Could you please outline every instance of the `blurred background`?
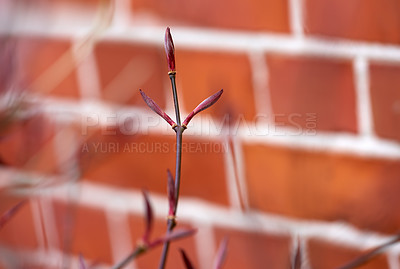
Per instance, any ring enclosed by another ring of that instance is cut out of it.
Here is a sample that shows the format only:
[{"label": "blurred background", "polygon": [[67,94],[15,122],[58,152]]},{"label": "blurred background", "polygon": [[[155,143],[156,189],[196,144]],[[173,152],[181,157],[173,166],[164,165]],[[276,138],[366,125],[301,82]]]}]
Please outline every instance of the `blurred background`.
[{"label": "blurred background", "polygon": [[[225,236],[229,236],[228,253],[224,268],[290,268],[296,254],[301,258],[301,268],[336,268],[359,256],[365,251],[386,242],[400,231],[400,6],[396,0],[303,0],[199,1],[169,0],[0,0],[0,215],[0,268],[78,268],[78,257],[81,253],[90,268],[108,268],[124,258],[133,250],[145,229],[142,189],[148,189],[155,215],[152,239],[165,235],[168,209],[166,170],[175,168],[175,136],[169,125],[147,108],[139,93],[140,88],[174,119],[173,101],[164,49],[164,31],[169,25],[175,42],[178,93],[183,118],[206,97],[224,88],[224,94],[215,105],[194,118],[184,133],[183,146],[181,195],[178,211],[178,226],[199,229],[196,235],[172,244],[166,268],[185,268],[178,249],[183,248],[197,268],[212,268],[219,244]],[[400,246],[392,245],[361,268],[400,268]],[[157,268],[161,248],[157,248],[127,266],[132,269]],[[21,201],[26,201],[8,220],[6,212]]]}]

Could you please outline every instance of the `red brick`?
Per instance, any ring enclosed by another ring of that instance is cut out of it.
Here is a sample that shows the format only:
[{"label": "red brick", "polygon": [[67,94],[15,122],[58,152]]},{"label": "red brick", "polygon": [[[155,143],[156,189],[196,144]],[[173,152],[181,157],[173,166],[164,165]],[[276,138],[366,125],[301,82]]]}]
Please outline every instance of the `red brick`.
[{"label": "red brick", "polygon": [[15,79],[16,72],[15,59],[15,42],[12,38],[0,37],[0,61],[2,64],[0,68],[0,94],[4,93],[5,91],[10,89]]},{"label": "red brick", "polygon": [[[41,15],[41,22],[53,22],[61,19],[56,17],[57,16],[64,15],[60,18],[65,21],[65,22],[73,17],[64,17],[66,13],[70,15],[74,14],[77,21],[85,22],[84,26],[91,26],[86,23],[94,21],[95,17],[98,13],[100,8],[108,7],[111,0],[36,0],[34,6],[30,0],[18,0],[18,11],[27,16],[28,16],[34,13],[36,16]],[[83,20],[82,16],[88,17]],[[76,22],[72,21],[69,21],[70,24]]]},{"label": "red brick", "polygon": [[[29,258],[25,256],[21,253],[16,253],[16,256],[8,257],[10,256],[7,257],[8,261],[1,261],[4,262],[4,268],[0,263],[0,268],[3,269],[13,268],[28,269],[58,269],[59,267],[48,265],[46,265],[40,264],[40,261],[35,261],[29,260]],[[17,263],[16,261],[15,259],[17,259]]]},{"label": "red brick", "polygon": [[276,122],[280,125],[292,126],[296,128],[303,128],[307,126],[308,113],[312,113],[317,117],[316,126],[316,130],[327,131],[336,131],[357,132],[356,112],[355,101],[355,93],[351,62],[346,60],[335,60],[326,58],[300,57],[277,55],[267,55],[267,61],[269,72],[269,83],[273,110]]},{"label": "red brick", "polygon": [[321,152],[313,152],[268,146],[256,145],[248,145],[244,148],[248,194],[251,207],[269,212],[300,218],[333,221],[343,221],[351,223],[363,229],[369,229],[389,233],[397,232],[400,222],[400,216],[392,213],[398,211],[399,198],[397,191],[399,187],[400,161],[383,160],[371,158],[365,159],[357,157]]},{"label": "red brick", "polygon": [[[318,268],[324,269],[337,268],[346,264],[356,258],[363,254],[362,252],[357,250],[352,249],[342,246],[328,243],[317,240],[310,240],[308,243],[308,256],[311,268],[320,269]],[[380,269],[389,268],[387,262],[387,258],[383,255],[378,255],[367,263],[357,268],[364,269]]]},{"label": "red brick", "polygon": [[[89,6],[92,8],[102,2],[109,2],[109,0],[104,1],[102,0],[54,0],[38,0],[38,4],[43,5],[57,6],[68,5],[78,5],[81,7]],[[23,3],[27,3],[30,1],[28,0],[19,0],[19,2]]]},{"label": "red brick", "polygon": [[1,137],[0,142],[0,159],[7,165],[33,171],[39,171],[45,173],[56,173],[58,168],[53,145],[53,140],[55,132],[55,126],[47,116],[42,114],[38,114],[32,117],[24,119],[13,119],[7,124],[5,129],[0,129],[0,133]]},{"label": "red brick", "polygon": [[17,39],[17,61],[16,66],[20,75],[20,86],[34,92],[54,95],[60,97],[77,98],[80,96],[77,82],[75,61],[72,52],[70,40],[56,39],[50,39],[39,37],[21,37]]},{"label": "red brick", "polygon": [[164,25],[169,25],[173,24],[230,29],[247,30],[264,30],[278,32],[289,32],[288,5],[286,1],[270,0],[272,1],[253,0],[245,2],[236,0],[228,2],[200,1],[199,0],[188,2],[181,0],[177,0],[161,3],[155,0],[136,0],[132,2],[132,9],[134,17],[147,16],[151,16],[157,19]]},{"label": "red brick", "polygon": [[[125,135],[103,136],[95,136],[89,139],[83,146],[87,146],[84,157],[82,159],[85,179],[97,182],[125,188],[144,188],[157,193],[166,194],[167,176],[166,170],[169,168],[174,174],[175,160],[175,136],[136,135],[130,136]],[[220,143],[207,140],[197,140],[191,137],[183,137],[181,196],[191,196],[222,204],[228,204],[228,197],[225,177],[223,155],[225,149]],[[99,149],[96,154],[96,144]]]},{"label": "red brick", "polygon": [[345,0],[338,1],[334,0],[321,1],[315,0],[305,0],[305,29],[307,34],[314,35],[319,35],[338,38],[353,39],[371,42],[390,43],[400,44],[400,39],[399,25],[400,19],[400,7],[396,1],[364,0],[347,1]]},{"label": "red brick", "polygon": [[400,93],[398,89],[400,86],[400,79],[398,75],[400,71],[400,65],[394,65],[382,63],[372,63],[370,67],[370,87],[371,101],[373,113],[373,121],[376,134],[384,138],[393,139],[400,141],[400,127],[398,123],[400,122]]},{"label": "red brick", "polygon": [[140,88],[149,96],[156,101],[159,106],[165,107],[164,85],[168,83],[167,66],[163,48],[146,45],[140,45],[128,43],[114,42],[101,42],[96,45],[95,52],[100,78],[103,100],[125,104],[132,104],[142,106],[146,106],[139,93]]},{"label": "red brick", "polygon": [[54,212],[58,229],[60,241],[62,244],[62,250],[67,253],[71,253],[75,255],[82,254],[86,259],[109,264],[112,262],[111,247],[110,243],[108,227],[106,219],[105,212],[101,210],[87,207],[77,204],[65,204],[62,202],[54,201]]},{"label": "red brick", "polygon": [[[21,207],[14,215],[3,227],[0,231],[0,241],[1,245],[3,245],[21,250],[30,250],[34,249],[38,247],[38,242],[36,237],[36,233],[33,221],[33,213],[30,206],[29,202]],[[2,190],[0,197],[0,215],[2,215],[7,211],[13,207],[18,203],[24,199],[24,198],[14,196]]]},{"label": "red brick", "polygon": [[256,269],[260,268],[290,268],[290,240],[288,237],[269,235],[256,232],[248,232],[217,227],[215,230],[215,238],[218,245],[225,236],[228,236],[228,240],[227,257],[223,268],[237,269],[246,268],[252,268]]},{"label": "red brick", "polygon": [[58,269],[58,267],[49,265],[45,265],[31,264],[28,262],[23,262],[25,263],[18,268],[25,269]]},{"label": "red brick", "polygon": [[[183,268],[183,264],[181,256],[179,249],[184,249],[190,256],[191,261],[196,265],[198,264],[195,248],[195,240],[193,235],[189,237],[174,241],[170,245],[166,266],[167,269],[178,268]],[[136,263],[139,268],[158,268],[159,263],[162,251],[162,246],[158,246],[136,259]],[[142,216],[136,216],[132,215],[130,219],[130,224],[134,245],[142,237],[144,230],[144,221]],[[156,239],[166,234],[166,220],[156,219],[154,223],[151,239]],[[183,223],[179,222],[176,229],[191,229],[190,225]]]},{"label": "red brick", "polygon": [[248,57],[243,54],[237,54],[210,52],[197,52],[193,51],[177,50],[176,54],[177,68],[177,85],[179,93],[183,96],[186,111],[192,111],[201,101],[223,88],[224,92],[220,100],[211,108],[202,113],[203,115],[207,113],[221,119],[228,115],[234,119],[240,116],[248,120],[253,120],[255,113],[255,108],[252,84],[252,80],[251,69]]}]

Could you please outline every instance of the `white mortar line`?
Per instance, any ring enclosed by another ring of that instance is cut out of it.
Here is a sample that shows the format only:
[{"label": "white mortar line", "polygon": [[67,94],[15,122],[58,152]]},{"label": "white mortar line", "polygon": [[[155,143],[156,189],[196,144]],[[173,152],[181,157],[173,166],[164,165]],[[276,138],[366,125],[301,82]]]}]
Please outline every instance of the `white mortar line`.
[{"label": "white mortar line", "polygon": [[[212,226],[208,225],[202,225],[198,230],[195,237],[196,250],[199,264],[198,267],[203,269],[207,269],[212,268],[214,258],[216,249],[215,244],[214,235]],[[196,223],[194,221],[193,225],[196,227]]]},{"label": "white mortar line", "polygon": [[[79,63],[77,66],[77,77],[80,93],[83,99],[101,99],[101,89],[98,71],[97,68],[97,63],[94,52],[87,54],[84,59],[75,59]],[[75,50],[75,57],[81,57],[81,53]],[[77,40],[78,44],[82,43],[80,40]]]},{"label": "white mortar line", "polygon": [[[199,115],[196,120],[185,133],[185,137],[194,137],[197,139],[205,139],[215,141],[221,141],[219,136],[228,133],[247,144],[258,144],[282,146],[295,149],[327,151],[357,156],[390,159],[400,159],[400,146],[397,142],[372,136],[363,136],[347,133],[334,133],[320,131],[309,133],[308,130],[300,130],[303,133],[299,134],[299,130],[266,124],[260,121],[248,122],[241,122],[242,124],[236,128],[226,129],[218,120],[208,117],[203,117]],[[132,117],[140,123],[137,129],[126,135],[133,135],[137,134],[144,135],[152,134],[173,135],[170,130],[170,126],[147,108],[113,106],[102,104],[98,102],[86,102],[78,103],[52,98],[43,98],[35,104],[39,104],[36,108],[45,113],[50,114],[55,121],[69,121],[77,123],[81,123],[81,128],[86,128],[88,118],[96,120],[95,125],[99,127],[105,127],[111,117],[117,120],[126,119],[126,117]]]},{"label": "white mortar line", "polygon": [[[296,259],[294,259],[298,250],[300,244],[299,243],[299,237],[295,232],[293,235],[292,233],[290,244],[290,249],[289,253],[290,257],[290,268],[294,268],[295,260]],[[303,251],[303,250],[301,248],[300,253],[301,256]],[[300,269],[302,268],[301,264],[300,266]]]},{"label": "white mortar line", "polygon": [[[393,45],[384,45],[377,43],[359,42],[347,40],[342,40],[333,42],[327,39],[310,37],[303,40],[299,40],[290,35],[263,33],[253,33],[234,31],[228,31],[189,27],[176,27],[174,30],[174,43],[179,44],[179,48],[185,49],[204,50],[212,50],[241,53],[256,50],[260,50],[266,52],[271,52],[291,54],[304,54],[325,57],[354,58],[355,55],[362,55],[370,59],[375,59],[400,62],[400,47]],[[140,42],[157,46],[162,46],[164,28],[156,27],[132,27],[129,33],[122,35],[110,31],[104,34],[104,39],[119,40],[125,40],[133,42]]]},{"label": "white mortar line", "polygon": [[[389,159],[400,159],[400,147],[397,142],[389,140],[366,137],[360,137],[356,135],[343,133],[337,133],[339,134],[319,132],[315,135],[293,135],[289,134],[294,130],[275,128],[280,131],[263,135],[249,135],[249,130],[244,128],[238,132],[238,135],[244,143],[251,145],[264,145],[281,146],[294,149],[302,149],[312,151],[324,151],[355,156],[376,158]],[[268,126],[263,128],[267,130]]]},{"label": "white mortar line", "polygon": [[[22,258],[22,262],[19,264],[24,264],[28,263],[29,265],[34,266],[46,267],[51,266],[51,268],[61,268],[61,263],[62,257],[68,257],[72,262],[72,268],[79,268],[79,257],[74,255],[67,255],[58,250],[54,250],[50,252],[45,251],[40,249],[36,250],[19,250],[15,251],[15,249],[9,249],[5,246],[1,246],[1,251],[10,254],[8,255],[16,254],[16,257]],[[100,264],[95,266],[96,268],[103,269],[110,268],[108,265]],[[86,265],[90,265],[90,261],[85,259]]]},{"label": "white mortar line", "polygon": [[43,227],[42,216],[39,203],[39,199],[38,198],[34,198],[29,201],[29,204],[32,210],[33,222],[34,226],[37,242],[38,240],[38,245],[40,250],[45,251],[46,248],[45,239],[43,232]]},{"label": "white mortar line", "polygon": [[56,129],[60,130],[56,134],[53,141],[54,146],[54,150],[56,155],[57,164],[62,173],[68,178],[72,180],[76,180],[79,176],[79,167],[78,160],[76,159],[79,148],[78,137],[74,130],[69,126],[62,126]]},{"label": "white mortar line", "polygon": [[[114,263],[116,263],[122,260],[128,256],[132,251],[134,247],[131,241],[131,235],[128,223],[128,217],[126,213],[122,212],[117,212],[112,208],[105,208],[108,231],[108,235],[110,240],[110,246]],[[129,269],[134,269],[136,268],[133,262],[125,267]]]},{"label": "white mortar line", "polygon": [[[400,62],[400,47],[393,44],[372,43],[348,40],[332,40],[315,37],[308,37],[303,40],[299,40],[293,36],[284,34],[258,33],[253,33],[238,31],[230,31],[206,28],[186,27],[174,27],[174,42],[178,44],[180,49],[213,50],[242,53],[251,51],[255,49],[267,52],[314,55],[323,57],[344,58],[352,59],[356,56],[363,56],[367,59],[382,60],[392,62]],[[98,38],[103,39],[117,41],[137,42],[162,47],[165,28],[152,26],[133,26],[128,29],[110,28]],[[0,29],[0,34],[29,35],[40,36],[54,38],[77,38],[85,36],[92,28],[83,26],[81,30],[67,25],[58,25],[54,27],[43,28],[40,24],[17,23],[13,29]]]},{"label": "white mortar line", "polygon": [[[197,139],[205,139],[215,141],[220,141],[220,136],[227,133],[247,144],[258,144],[282,146],[290,148],[297,149],[328,151],[350,155],[366,157],[373,157],[387,159],[400,159],[400,146],[397,142],[372,136],[363,136],[347,133],[334,133],[320,131],[309,133],[308,130],[300,130],[303,133],[299,134],[299,130],[266,124],[260,121],[248,122],[242,122],[241,126],[227,130],[218,120],[208,117],[199,116],[185,133],[185,137],[194,137]],[[54,120],[64,120],[70,116],[70,121],[80,122],[83,129],[89,123],[85,118],[94,118],[98,127],[102,127],[106,126],[108,120],[112,117],[118,120],[131,116],[140,123],[137,129],[128,135],[142,134],[145,135],[151,134],[164,135],[171,135],[170,126],[148,109],[145,108],[112,106],[94,102],[88,102],[76,103],[63,100],[47,98],[42,98],[38,104],[37,108],[46,113],[50,114]]]},{"label": "white mortar line", "polygon": [[307,242],[307,240],[303,238],[301,239],[300,240],[300,245],[302,249],[302,255],[301,253],[302,263],[302,269],[311,269],[311,266],[309,256],[309,250]]},{"label": "white mortar line", "polygon": [[115,5],[113,19],[111,27],[116,29],[116,31],[124,31],[130,24],[131,26],[131,0],[113,0]]},{"label": "white mortar line", "polygon": [[373,135],[373,128],[372,111],[370,98],[369,83],[369,69],[368,63],[364,57],[357,57],[353,64],[354,77],[356,93],[356,102],[357,112],[358,128],[360,135],[369,137]]},{"label": "white mortar line", "polygon": [[301,0],[290,0],[289,3],[290,24],[291,30],[295,38],[299,38],[300,39],[304,37],[303,24],[303,11],[302,13],[303,7],[303,1]]},{"label": "white mortar line", "polygon": [[307,239],[301,237],[297,234],[293,234],[292,236],[290,254],[291,255],[290,259],[292,266],[289,268],[294,268],[294,264],[295,260],[294,259],[296,252],[299,248],[301,264],[300,262],[300,268],[303,269],[309,269],[310,267],[308,255],[308,250]]},{"label": "white mortar line", "polygon": [[[251,68],[253,89],[254,99],[255,106],[257,113],[263,114],[268,116],[272,116],[273,112],[269,87],[268,83],[269,81],[269,74],[266,59],[266,55],[261,51],[254,51],[249,54],[249,59]],[[271,117],[267,117],[268,124],[272,122]]]},{"label": "white mortar line", "polygon": [[232,141],[235,160],[237,176],[237,178],[239,186],[239,190],[243,207],[245,211],[249,210],[249,203],[247,187],[245,176],[245,162],[244,162],[242,146],[240,139],[236,137],[232,137]]},{"label": "white mortar line", "polygon": [[399,258],[400,258],[398,254],[388,253],[387,252],[386,256],[388,264],[390,269],[400,269],[400,265]]},{"label": "white mortar line", "polygon": [[57,227],[54,214],[54,209],[51,201],[46,197],[40,199],[41,211],[41,216],[42,214],[44,232],[46,235],[48,247],[51,250],[58,249],[61,247],[60,242],[57,231]]},{"label": "white mortar line", "polygon": [[[364,250],[386,242],[392,238],[391,236],[360,230],[349,224],[334,222],[328,222],[308,220],[300,220],[288,217],[255,211],[249,211],[244,214],[240,211],[234,210],[213,204],[197,199],[191,199],[183,196],[180,200],[179,218],[183,221],[200,225],[211,225],[251,232],[259,232],[277,235],[291,236],[294,232],[303,238],[308,239],[312,238],[335,244],[346,246],[355,249]],[[112,187],[88,182],[84,182],[78,185],[81,187],[81,197],[71,197],[72,201],[79,202],[80,205],[91,207],[101,210],[110,206],[112,206],[116,211],[128,214],[144,214],[142,194],[138,191],[113,188]],[[156,217],[164,219],[168,206],[168,202],[166,198],[157,194],[152,193],[151,198],[154,211]],[[40,190],[40,194],[45,194],[54,199],[67,202],[69,185]],[[395,245],[386,251],[395,255],[400,255],[400,245]],[[123,204],[128,206],[121,206],[121,202],[115,203],[115,197],[124,202]]]},{"label": "white mortar line", "polygon": [[224,141],[222,142],[223,148],[227,150],[228,151],[223,153],[224,159],[225,176],[229,199],[229,200],[231,207],[237,210],[241,208],[241,205],[239,193],[239,187],[237,184],[235,167],[233,159],[233,156],[232,149],[229,142],[229,137],[225,137]]}]

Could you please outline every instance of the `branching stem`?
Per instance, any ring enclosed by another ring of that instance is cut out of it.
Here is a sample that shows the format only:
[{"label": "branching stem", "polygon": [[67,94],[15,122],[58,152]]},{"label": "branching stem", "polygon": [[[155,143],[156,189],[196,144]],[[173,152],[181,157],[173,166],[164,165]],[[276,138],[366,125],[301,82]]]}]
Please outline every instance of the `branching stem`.
[{"label": "branching stem", "polygon": [[117,264],[112,267],[111,269],[120,269],[124,267],[134,259],[138,256],[146,251],[144,248],[140,248],[140,247],[138,248],[123,260]]},{"label": "branching stem", "polygon": [[[175,187],[176,195],[174,211],[174,217],[176,217],[177,210],[179,198],[180,183],[181,175],[181,170],[182,148],[182,139],[183,133],[185,129],[181,124],[181,120],[180,115],[178,97],[176,87],[176,83],[175,79],[176,73],[174,72],[170,72],[169,75],[171,81],[175,110],[177,126],[173,127],[176,133],[176,152],[175,175]],[[165,267],[168,254],[169,247],[169,243],[168,241],[164,243],[161,257],[159,267],[159,269],[164,269]],[[169,233],[173,230],[176,225],[175,218],[169,218],[167,224],[167,233]]]}]

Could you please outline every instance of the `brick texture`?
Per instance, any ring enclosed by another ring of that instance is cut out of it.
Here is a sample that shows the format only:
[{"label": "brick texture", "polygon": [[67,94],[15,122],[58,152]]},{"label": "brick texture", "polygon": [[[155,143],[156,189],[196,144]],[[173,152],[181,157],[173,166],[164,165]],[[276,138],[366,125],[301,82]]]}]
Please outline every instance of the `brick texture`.
[{"label": "brick texture", "polygon": [[0,38],[0,60],[3,64],[0,71],[0,94],[2,94],[8,90],[13,83],[15,79],[16,68],[15,63],[15,41],[11,38],[3,37],[5,38]]},{"label": "brick texture", "polygon": [[349,222],[363,229],[377,230],[388,233],[396,233],[400,220],[397,215],[392,213],[397,210],[397,198],[396,191],[398,184],[399,162],[374,159],[364,159],[321,152],[311,152],[259,145],[245,146],[246,172],[250,203],[251,207],[271,212],[302,218]]},{"label": "brick texture", "polygon": [[[166,194],[167,169],[171,170],[174,175],[175,159],[175,144],[174,136],[164,136],[139,135],[129,136],[122,135],[109,137],[97,136],[84,143],[85,150],[83,149],[85,155],[83,162],[86,166],[82,167],[85,179],[100,183],[104,183],[125,188],[144,188],[159,193]],[[199,140],[188,137],[183,139],[182,176],[182,183],[181,188],[183,196],[192,196],[221,204],[228,205],[228,198],[225,177],[223,155],[225,148],[221,143],[205,140]],[[201,167],[212,167],[212,169],[201,169]],[[88,162],[84,161],[88,157]]]},{"label": "brick texture", "polygon": [[[176,79],[182,117],[209,96],[224,88],[224,93],[217,103],[193,119],[183,137],[182,176],[180,195],[193,206],[193,211],[178,209],[179,227],[199,227],[200,234],[172,244],[166,268],[184,268],[178,248],[184,248],[197,268],[208,269],[212,262],[213,250],[225,236],[229,236],[228,255],[224,268],[289,268],[294,234],[305,240],[304,254],[311,268],[335,268],[361,254],[366,240],[379,240],[398,231],[400,223],[398,191],[400,187],[400,93],[400,57],[399,4],[388,0],[307,0],[194,1],[117,0],[0,0],[0,213],[21,200],[12,193],[40,193],[47,197],[28,196],[31,200],[0,232],[0,268],[54,268],[28,259],[44,252],[59,266],[62,262],[51,250],[75,257],[81,252],[89,264],[98,262],[108,267],[124,249],[115,240],[123,237],[134,246],[143,234],[143,215],[132,211],[137,205],[118,206],[118,220],[109,209],[131,192],[134,197],[142,188],[159,197],[167,197],[167,168],[175,172],[175,135],[168,125],[148,108],[138,92],[140,88],[173,118],[173,102],[161,32],[169,25],[174,36],[177,73]],[[136,260],[132,268],[157,268],[161,251],[161,246]],[[389,268],[388,261],[400,260],[400,254],[383,254],[362,268]],[[9,181],[14,178],[25,178],[25,173],[51,184],[44,186]],[[157,214],[152,239],[166,232],[166,220]],[[268,122],[269,134],[259,133],[260,121],[264,116],[273,118]],[[153,205],[157,213],[167,209],[166,199],[159,199]],[[343,224],[349,236],[333,238],[329,232],[341,230]],[[88,195],[77,201],[79,185]],[[69,198],[65,201],[55,195],[65,190]],[[77,183],[77,189],[64,186],[64,182]],[[14,96],[22,96],[21,102],[13,103]],[[16,257],[14,265],[5,256]],[[197,32],[201,37],[201,47],[196,39]]]},{"label": "brick texture", "polygon": [[10,166],[17,167],[25,170],[34,171],[39,171],[48,174],[52,174],[57,172],[57,160],[55,156],[53,140],[55,132],[55,128],[54,124],[50,118],[43,114],[37,114],[32,117],[19,120],[13,117],[13,116],[5,118],[2,122],[2,128],[0,127],[1,136],[0,143],[0,158],[2,162]]},{"label": "brick texture", "polygon": [[[191,261],[196,265],[198,262],[196,257],[195,240],[194,235],[189,237],[174,241],[170,245],[170,254],[167,260],[167,264],[166,268],[183,268],[183,263],[179,249],[184,249],[190,257]],[[139,257],[136,262],[139,268],[157,268],[159,265],[159,261],[161,256],[162,250],[162,245],[151,250],[147,253]],[[138,216],[132,215],[130,218],[130,223],[132,238],[134,244],[143,236],[144,228],[144,222],[143,218]],[[166,220],[157,219],[154,224],[151,238],[156,239],[165,235],[166,231]],[[177,228],[182,229],[191,229],[192,227],[187,224],[179,222]]]},{"label": "brick texture", "polygon": [[267,61],[269,72],[269,83],[272,106],[275,117],[275,121],[280,125],[298,128],[307,128],[307,120],[312,119],[315,115],[316,119],[315,125],[316,130],[327,131],[336,131],[357,132],[357,127],[355,105],[355,93],[351,62],[339,60],[333,60],[325,58],[299,57],[290,57],[283,55],[267,55]]},{"label": "brick texture", "polygon": [[228,4],[224,2],[202,1],[193,1],[189,3],[181,0],[176,0],[166,3],[161,3],[154,1],[134,0],[132,3],[132,11],[134,16],[150,16],[164,24],[173,24],[222,28],[228,29],[251,30],[281,32],[289,32],[288,7],[287,2],[275,0],[266,2],[259,0],[253,0],[249,2],[243,2],[236,0],[232,1]]},{"label": "brick texture", "polygon": [[[305,0],[305,26],[306,32],[312,35],[319,35],[329,37],[351,39],[370,42],[389,43],[399,44],[400,40],[399,27],[400,17],[399,13],[400,7],[395,1],[364,0],[350,1],[343,0],[339,1],[331,0],[326,1],[310,0]],[[356,20],[354,14],[358,14]]]},{"label": "brick texture", "polygon": [[244,232],[242,231],[216,227],[215,232],[215,237],[218,243],[227,235],[229,242],[227,253],[229,253],[225,264],[225,268],[239,269],[240,268],[252,268],[256,269],[261,268],[290,268],[290,245],[289,238],[280,236],[270,236],[255,232]]},{"label": "brick texture", "polygon": [[[106,1],[100,0],[59,0],[55,1],[47,0],[39,0],[38,3],[44,6],[47,5],[51,5],[54,7],[68,5],[76,5],[80,7],[78,8],[92,8],[98,5],[102,2],[107,3],[110,1],[108,0],[104,0]],[[29,2],[25,0],[24,0],[20,0],[20,2]]]},{"label": "brick texture", "polygon": [[[308,243],[309,255],[309,260],[311,267],[316,269],[323,268],[337,268],[344,265],[363,254],[363,252],[348,248],[345,248],[339,245],[335,245],[324,242],[317,240],[312,240]],[[387,263],[386,257],[382,255],[378,255],[363,265],[356,268],[369,269],[378,269],[390,268]]]},{"label": "brick texture", "polygon": [[[0,243],[16,249],[32,250],[38,247],[38,241],[36,236],[34,222],[33,217],[33,213],[30,206],[30,201],[24,204],[2,228],[0,231]],[[1,216],[25,198],[15,196],[3,190],[0,199],[1,203],[0,204],[0,212]]]},{"label": "brick texture", "polygon": [[110,4],[111,0],[58,0],[54,1],[50,0],[37,0],[33,5],[33,2],[28,0],[20,0],[11,4],[11,10],[15,16],[14,17],[10,17],[6,23],[19,23],[19,19],[27,19],[32,22],[32,21],[36,22],[35,26],[43,28],[44,27],[54,26],[81,27],[80,29],[92,27],[97,18],[95,17],[100,15],[100,9],[106,9]]},{"label": "brick texture", "polygon": [[168,79],[165,61],[164,51],[162,47],[153,47],[146,45],[133,45],[128,43],[112,42],[102,42],[97,44],[94,51],[98,67],[102,98],[106,101],[115,103],[145,106],[138,89],[142,89],[149,96],[156,101],[159,106],[165,107],[164,86]]},{"label": "brick texture", "polygon": [[71,98],[78,98],[80,95],[77,82],[75,66],[70,40],[41,38],[39,37],[17,37],[16,65],[18,69],[20,87],[41,94],[50,94],[58,97]]},{"label": "brick texture", "polygon": [[86,259],[102,263],[110,264],[112,262],[111,247],[105,213],[105,211],[70,203],[68,204],[58,201],[54,201],[53,204],[55,217],[58,229],[60,242],[61,243],[60,250],[75,255],[82,254]]},{"label": "brick texture", "polygon": [[400,70],[400,66],[398,65],[379,63],[373,63],[370,68],[371,78],[371,85],[370,89],[371,93],[371,98],[373,113],[373,121],[376,133],[381,137],[400,141],[400,126],[396,123],[400,122],[400,93],[398,89],[400,85],[400,80],[398,76]]},{"label": "brick texture", "polygon": [[223,98],[224,102],[220,102],[218,105],[203,113],[207,113],[220,119],[228,120],[233,124],[240,118],[244,118],[247,120],[253,120],[256,113],[255,108],[250,64],[247,56],[243,54],[216,53],[212,52],[208,53],[204,52],[189,51],[181,50],[176,53],[178,73],[177,76],[178,84],[187,111],[193,110],[201,101],[223,88],[224,90]]}]

